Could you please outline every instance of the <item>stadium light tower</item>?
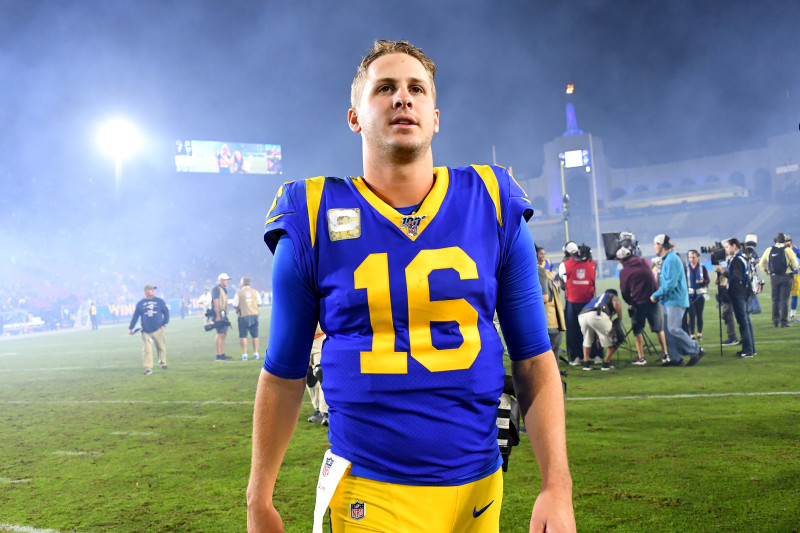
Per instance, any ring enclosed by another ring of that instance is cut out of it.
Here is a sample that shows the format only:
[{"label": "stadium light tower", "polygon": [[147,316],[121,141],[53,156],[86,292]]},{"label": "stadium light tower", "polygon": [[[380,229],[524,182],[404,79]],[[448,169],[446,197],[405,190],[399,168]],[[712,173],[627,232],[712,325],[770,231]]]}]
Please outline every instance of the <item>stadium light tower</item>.
[{"label": "stadium light tower", "polygon": [[141,140],[140,135],[136,128],[130,123],[121,119],[115,119],[109,121],[101,127],[99,134],[99,141],[103,149],[115,159],[115,174],[116,184],[119,185],[122,167],[122,161],[132,155],[138,150]]}]

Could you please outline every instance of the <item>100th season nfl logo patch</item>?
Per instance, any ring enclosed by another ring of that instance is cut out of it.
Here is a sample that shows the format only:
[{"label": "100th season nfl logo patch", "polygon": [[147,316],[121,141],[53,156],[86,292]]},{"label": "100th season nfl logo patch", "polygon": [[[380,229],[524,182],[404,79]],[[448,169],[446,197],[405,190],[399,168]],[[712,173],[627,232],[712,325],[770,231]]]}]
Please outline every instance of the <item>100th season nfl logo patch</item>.
[{"label": "100th season nfl logo patch", "polygon": [[356,502],[350,504],[350,517],[355,520],[359,520],[365,517],[365,502],[360,502],[357,499]]}]

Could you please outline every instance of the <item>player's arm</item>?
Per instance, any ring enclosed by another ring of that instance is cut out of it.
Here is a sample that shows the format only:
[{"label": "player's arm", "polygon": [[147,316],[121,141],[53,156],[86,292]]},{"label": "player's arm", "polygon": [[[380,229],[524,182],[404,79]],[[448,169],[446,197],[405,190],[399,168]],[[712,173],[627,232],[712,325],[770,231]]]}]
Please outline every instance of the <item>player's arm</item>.
[{"label": "player's arm", "polygon": [[542,489],[533,507],[530,526],[530,532],[574,532],[576,529],[572,504],[572,482],[567,460],[563,390],[556,360],[550,347],[545,314],[538,277],[532,275],[532,269],[536,268],[533,238],[524,224],[513,244],[509,257],[501,272],[498,302],[498,314],[512,360],[512,373],[518,402],[542,476]]},{"label": "player's arm", "polygon": [[303,281],[297,263],[292,242],[288,237],[282,237],[276,248],[273,264],[273,308],[270,321],[270,332],[264,365],[259,381],[254,408],[252,462],[247,494],[248,516],[248,532],[283,531],[281,519],[273,504],[273,493],[279,469],[297,422],[304,391],[304,382],[313,338],[318,319],[318,302],[313,290]]}]

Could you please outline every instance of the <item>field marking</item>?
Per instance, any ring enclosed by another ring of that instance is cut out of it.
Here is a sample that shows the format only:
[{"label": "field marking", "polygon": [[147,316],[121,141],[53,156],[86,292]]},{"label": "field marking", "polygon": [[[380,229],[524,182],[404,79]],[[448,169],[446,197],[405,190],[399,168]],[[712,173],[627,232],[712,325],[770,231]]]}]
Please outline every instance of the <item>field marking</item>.
[{"label": "field marking", "polygon": [[[60,371],[81,371],[104,370],[120,370],[141,369],[141,366],[127,365],[103,365],[105,366],[63,367],[50,367],[28,368],[12,368],[0,369],[0,373],[27,372]],[[185,366],[210,365],[217,362],[212,360],[211,362],[205,361],[194,361],[182,362],[172,368],[179,368]],[[247,361],[232,360],[234,361],[225,361],[224,364],[237,363],[247,363]],[[262,367],[259,364],[259,369]]]},{"label": "field marking", "polygon": [[665,399],[705,398],[733,397],[748,396],[767,396],[790,395],[800,395],[800,391],[775,391],[773,392],[741,392],[719,393],[678,394],[670,395],[639,395],[621,396],[599,397],[589,397],[567,398],[568,401],[586,401],[591,400],[596,401],[619,400]]},{"label": "field marking", "polygon": [[126,436],[159,436],[160,434],[156,432],[148,432],[126,431],[116,431],[111,433],[111,435]]},{"label": "field marking", "polygon": [[0,523],[0,531],[8,531],[18,533],[62,533],[58,530],[52,529],[42,529],[29,526],[25,526],[17,525],[10,524]]},{"label": "field marking", "polygon": [[32,481],[33,480],[29,478],[17,479],[15,480],[10,478],[0,477],[0,483],[13,484],[27,483]]},{"label": "field marking", "polygon": [[54,455],[73,456],[87,456],[98,457],[104,455],[100,452],[75,451],[58,450],[53,452]]},{"label": "field marking", "polygon": [[[193,405],[197,406],[214,405],[254,405],[254,400],[242,401],[218,400],[163,400],[159,401],[149,400],[16,400],[0,400],[0,405],[76,405],[99,404],[164,405]],[[800,391],[770,391],[768,392],[732,392],[662,395],[603,396],[595,397],[568,397],[566,401],[604,401],[627,400],[673,399],[710,398],[760,396],[771,396],[800,395]],[[302,403],[311,403],[308,399]],[[116,434],[124,434],[120,432]]]}]

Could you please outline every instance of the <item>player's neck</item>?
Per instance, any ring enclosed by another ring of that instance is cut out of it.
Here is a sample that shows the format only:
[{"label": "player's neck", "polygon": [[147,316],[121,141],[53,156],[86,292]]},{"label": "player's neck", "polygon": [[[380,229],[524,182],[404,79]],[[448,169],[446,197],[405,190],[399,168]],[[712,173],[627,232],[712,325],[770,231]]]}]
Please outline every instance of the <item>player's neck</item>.
[{"label": "player's neck", "polygon": [[426,155],[410,162],[400,164],[381,161],[371,161],[365,155],[364,160],[364,181],[376,196],[392,207],[405,207],[420,204],[431,190],[434,182],[432,152],[429,151]]}]

